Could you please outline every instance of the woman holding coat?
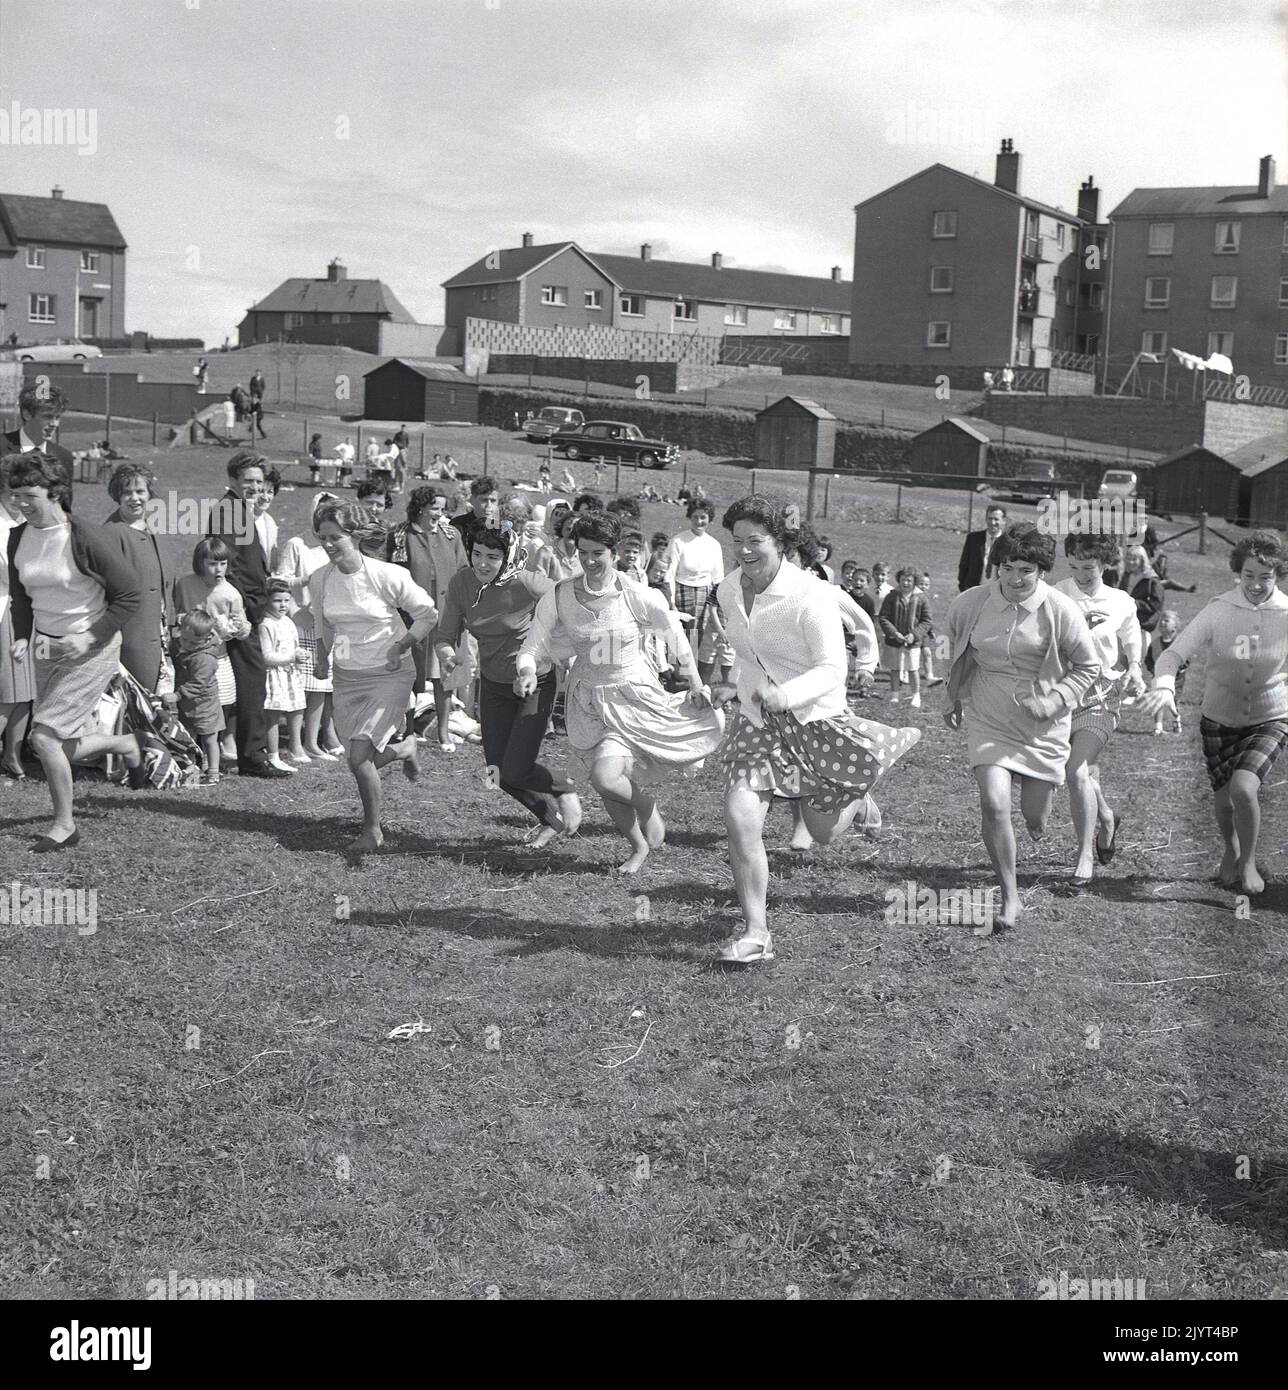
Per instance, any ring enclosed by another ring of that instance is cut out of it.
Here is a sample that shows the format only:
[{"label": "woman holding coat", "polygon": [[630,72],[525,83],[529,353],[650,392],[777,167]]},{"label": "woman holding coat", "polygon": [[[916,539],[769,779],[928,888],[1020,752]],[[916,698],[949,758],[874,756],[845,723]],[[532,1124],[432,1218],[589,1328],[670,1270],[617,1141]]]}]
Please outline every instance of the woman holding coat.
[{"label": "woman holding coat", "polygon": [[148,506],[154,495],[155,475],[145,466],[129,462],[118,465],[108,480],[108,493],[118,506],[104,521],[121,540],[124,554],[136,576],[140,599],[139,608],[122,629],[121,663],[149,695],[155,695],[166,663],[164,653],[167,583],[160,551],[147,520]]}]

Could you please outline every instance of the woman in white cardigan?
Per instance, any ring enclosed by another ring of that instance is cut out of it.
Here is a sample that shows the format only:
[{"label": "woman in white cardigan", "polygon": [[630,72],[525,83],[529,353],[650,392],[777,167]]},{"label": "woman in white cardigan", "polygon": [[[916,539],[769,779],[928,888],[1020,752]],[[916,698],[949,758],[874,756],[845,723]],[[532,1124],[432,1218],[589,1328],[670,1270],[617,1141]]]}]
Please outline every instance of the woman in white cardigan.
[{"label": "woman in white cardigan", "polygon": [[1206,766],[1215,794],[1215,813],[1223,844],[1223,856],[1216,875],[1217,883],[1254,897],[1266,887],[1255,860],[1260,826],[1259,791],[1288,736],[1288,600],[1278,587],[1288,570],[1288,550],[1275,532],[1258,531],[1240,541],[1231,553],[1230,564],[1239,581],[1235,588],[1211,601],[1156,660],[1154,687],[1139,704],[1156,718],[1166,708],[1175,716],[1175,678],[1184,663],[1199,655],[1205,656],[1205,682],[1200,727]]},{"label": "woman in white cardigan", "polygon": [[720,961],[740,965],[773,959],[772,937],[767,924],[768,863],[763,838],[764,821],[774,793],[801,800],[804,826],[812,839],[826,845],[846,831],[860,811],[872,807],[867,792],[890,765],[920,739],[919,729],[895,729],[857,718],[846,704],[847,660],[835,589],[787,561],[784,553],[791,535],[784,512],[765,498],[752,495],[732,504],[722,521],[732,535],[740,567],[720,583],[717,601],[735,657],[733,684],[716,688],[721,704],[737,696],[741,710],[721,753],[726,776],[725,811],[735,888],[743,914],[744,931],[720,950]]},{"label": "woman in white cardigan", "polygon": [[[355,853],[374,852],[382,846],[380,767],[400,760],[405,777],[413,781],[420,775],[414,734],[392,741],[403,726],[416,675],[412,649],[435,628],[439,616],[432,600],[403,567],[364,555],[363,542],[373,549],[383,542],[384,530],[359,503],[338,503],[319,508],[314,530],[330,562],[309,576],[307,587],[317,631],[316,674],[325,678],[334,655],[334,724],[345,747],[363,807],[363,831],[349,847]],[[399,610],[413,619],[408,630]]]}]

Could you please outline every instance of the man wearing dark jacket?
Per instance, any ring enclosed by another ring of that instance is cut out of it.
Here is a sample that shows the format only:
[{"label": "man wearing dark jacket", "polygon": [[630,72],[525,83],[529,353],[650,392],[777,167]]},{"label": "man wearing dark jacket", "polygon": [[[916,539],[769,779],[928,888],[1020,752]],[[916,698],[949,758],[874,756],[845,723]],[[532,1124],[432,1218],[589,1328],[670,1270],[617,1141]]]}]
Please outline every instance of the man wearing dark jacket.
[{"label": "man wearing dark jacket", "polygon": [[1001,536],[1007,524],[1007,513],[1005,508],[998,504],[990,504],[986,509],[986,529],[968,533],[962,550],[958,568],[958,578],[959,590],[963,592],[993,578],[996,572],[988,563],[988,557],[993,545]]},{"label": "man wearing dark jacket", "polygon": [[56,387],[45,384],[30,383],[23,386],[18,399],[20,422],[19,429],[4,434],[4,453],[19,453],[37,449],[66,466],[70,474],[74,463],[72,454],[53,440],[61,418],[68,405],[65,395]]}]

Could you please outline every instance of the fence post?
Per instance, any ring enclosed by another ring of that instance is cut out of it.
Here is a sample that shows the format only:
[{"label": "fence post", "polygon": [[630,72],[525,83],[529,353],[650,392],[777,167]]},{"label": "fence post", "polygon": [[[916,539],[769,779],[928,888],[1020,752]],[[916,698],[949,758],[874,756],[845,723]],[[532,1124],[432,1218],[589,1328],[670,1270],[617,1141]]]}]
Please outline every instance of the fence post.
[{"label": "fence post", "polygon": [[293,395],[292,399],[293,407],[298,408],[298,368],[293,371]]},{"label": "fence post", "polygon": [[817,469],[809,468],[808,473],[806,507],[806,522],[812,524],[814,517],[814,505]]},{"label": "fence post", "polygon": [[418,476],[423,479],[426,475],[426,431],[422,430],[420,437],[419,464],[419,469]]},{"label": "fence post", "polygon": [[614,461],[615,466],[614,489],[614,496],[620,495],[620,472],[621,460],[619,458]]},{"label": "fence post", "polygon": [[883,406],[880,413],[880,425],[884,430],[885,424],[885,411]]},{"label": "fence post", "polygon": [[756,474],[757,470],[753,467],[751,474],[751,491],[754,495],[757,491],[756,480]]},{"label": "fence post", "polygon": [[970,532],[973,528],[973,507],[976,493],[972,488],[968,494],[968,503],[967,532]]},{"label": "fence post", "polygon": [[901,518],[901,506],[902,482],[896,484],[896,511],[894,520],[897,524]]},{"label": "fence post", "polygon": [[1208,514],[1200,511],[1198,530],[1199,534],[1198,553],[1205,556],[1207,548],[1207,528]]},{"label": "fence post", "polygon": [[688,480],[688,460],[686,459],[683,466],[682,483],[682,488],[687,488]]},{"label": "fence post", "polygon": [[156,447],[158,440],[158,413],[153,411],[152,420],[152,446]]},{"label": "fence post", "polygon": [[486,477],[489,471],[489,440],[485,437],[483,445],[483,472]]},{"label": "fence post", "polygon": [[828,519],[830,496],[830,483],[832,474],[830,472],[825,475],[824,482],[824,490],[823,507],[822,511],[824,520]]},{"label": "fence post", "polygon": [[305,453],[308,454],[309,436],[309,428],[308,417],[304,417],[303,424],[303,448]]}]

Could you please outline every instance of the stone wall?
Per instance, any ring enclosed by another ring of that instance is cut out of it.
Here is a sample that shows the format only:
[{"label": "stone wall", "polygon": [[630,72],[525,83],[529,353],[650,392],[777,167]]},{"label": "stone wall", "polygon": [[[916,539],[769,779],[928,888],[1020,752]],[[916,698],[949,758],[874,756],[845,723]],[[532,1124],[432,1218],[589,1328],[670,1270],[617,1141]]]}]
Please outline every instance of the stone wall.
[{"label": "stone wall", "polygon": [[1207,400],[1201,442],[1204,446],[1213,452],[1225,457],[1247,444],[1267,434],[1276,433],[1288,436],[1288,410],[1272,407]]}]

